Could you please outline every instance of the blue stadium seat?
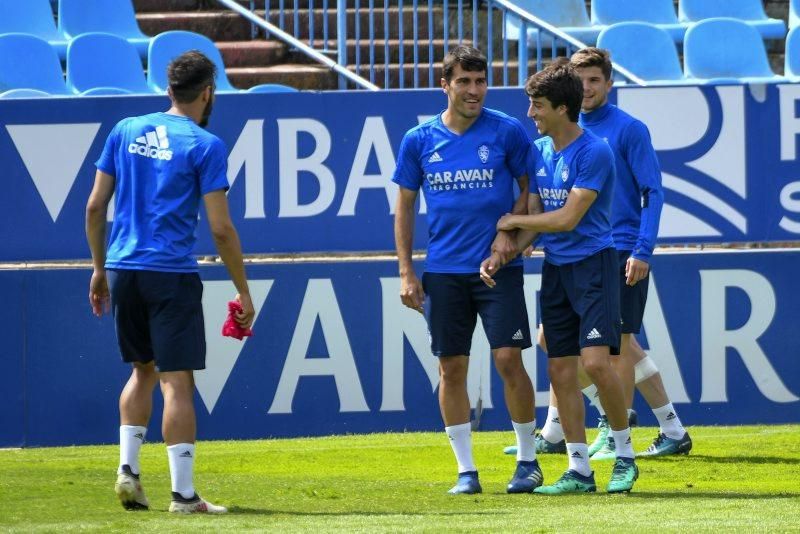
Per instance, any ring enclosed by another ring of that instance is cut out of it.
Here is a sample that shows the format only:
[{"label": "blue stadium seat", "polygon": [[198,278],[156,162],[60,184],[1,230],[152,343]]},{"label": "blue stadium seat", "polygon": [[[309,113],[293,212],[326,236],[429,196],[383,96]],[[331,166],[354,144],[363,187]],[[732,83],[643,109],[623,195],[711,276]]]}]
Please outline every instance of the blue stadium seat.
[{"label": "blue stadium seat", "polygon": [[32,89],[15,89],[0,93],[0,98],[29,98],[50,97],[49,93],[43,91]]},{"label": "blue stadium seat", "polygon": [[205,36],[191,32],[183,31],[168,31],[155,36],[151,41],[148,53],[148,74],[147,79],[150,86],[155,92],[164,93],[168,86],[166,69],[171,60],[189,50],[198,50],[207,56],[217,67],[216,90],[220,93],[232,93],[240,91],[231,85],[225,72],[225,68],[221,54],[213,42]]},{"label": "blue stadium seat", "polygon": [[75,93],[82,94],[96,88],[117,88],[129,93],[138,93],[149,94],[153,93],[146,81],[142,64],[135,47],[122,37],[106,33],[93,32],[79,35],[70,42],[67,53],[67,87]]},{"label": "blue stadium seat", "polygon": [[651,24],[639,22],[622,22],[610,26],[602,31],[598,39],[597,46],[609,50],[613,62],[631,72],[649,83],[656,85],[675,85],[693,83],[693,81],[685,79],[680,63],[675,43],[669,33],[660,27]]},{"label": "blue stadium seat", "polygon": [[680,0],[679,7],[679,18],[681,22],[697,22],[708,18],[727,17],[739,19],[756,28],[764,39],[783,39],[786,34],[786,25],[784,20],[768,18],[764,10],[761,0]]},{"label": "blue stadium seat", "polygon": [[789,19],[789,28],[792,29],[800,25],[800,0],[790,0]]},{"label": "blue stadium seat", "polygon": [[743,83],[767,83],[783,81],[783,77],[775,75],[770,66],[762,37],[757,29],[738,19],[721,17],[709,19],[693,24],[686,33],[684,44],[684,71],[687,77],[692,77],[708,82],[737,79]]},{"label": "blue stadium seat", "polygon": [[150,38],[142,33],[135,18],[135,12],[131,0],[93,0],[89,3],[85,0],[60,0],[58,14],[59,28],[65,37],[72,38],[84,33],[95,32],[104,32],[114,34],[124,38],[134,45],[142,58],[146,57]]},{"label": "blue stadium seat", "polygon": [[[587,14],[584,0],[510,0],[511,3],[525,10],[535,16],[557,27],[566,33],[586,44],[594,44],[602,28],[593,26]],[[520,22],[518,18],[508,14],[506,18],[505,34],[507,39],[514,40],[519,40]],[[538,30],[529,26],[528,31],[528,43],[535,42]],[[549,36],[543,40],[549,42]]]},{"label": "blue stadium seat", "polygon": [[606,26],[622,22],[644,22],[653,24],[668,32],[675,42],[682,42],[685,33],[688,28],[688,23],[680,23],[675,12],[673,0],[593,0],[591,6],[591,20],[594,25]]},{"label": "blue stadium seat", "polygon": [[794,81],[800,81],[800,27],[794,27],[789,33],[786,40],[785,53],[785,67],[784,72],[786,77],[791,79]]},{"label": "blue stadium seat", "polygon": [[247,92],[254,93],[281,93],[300,92],[296,88],[281,84],[262,84],[253,87],[247,90]]},{"label": "blue stadium seat", "polygon": [[0,35],[0,93],[13,89],[33,89],[54,95],[66,95],[71,94],[66,87],[60,62],[56,51],[44,40],[32,35],[19,33],[8,33]]},{"label": "blue stadium seat", "polygon": [[0,34],[9,33],[25,33],[34,35],[47,41],[57,52],[61,61],[65,58],[68,39],[57,29],[49,0],[26,0],[22,2],[18,0],[0,0]]}]

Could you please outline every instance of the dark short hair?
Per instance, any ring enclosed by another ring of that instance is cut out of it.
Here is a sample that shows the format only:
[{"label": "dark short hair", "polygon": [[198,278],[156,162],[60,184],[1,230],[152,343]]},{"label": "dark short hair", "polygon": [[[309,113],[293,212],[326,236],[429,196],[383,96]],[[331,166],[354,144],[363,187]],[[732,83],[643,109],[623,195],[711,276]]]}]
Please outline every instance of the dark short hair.
[{"label": "dark short hair", "polygon": [[449,83],[456,65],[460,65],[463,70],[467,71],[476,72],[487,72],[487,58],[479,49],[469,46],[460,45],[450,50],[443,60],[442,71],[442,77]]},{"label": "dark short hair", "polygon": [[181,103],[193,102],[206,87],[213,86],[217,71],[215,64],[206,56],[198,50],[190,50],[173,59],[168,66],[167,71],[168,83],[175,101]]},{"label": "dark short hair", "polygon": [[586,47],[575,52],[571,57],[570,62],[574,68],[600,67],[606,81],[611,80],[612,70],[612,64],[609,51],[607,50],[595,47]]},{"label": "dark short hair", "polygon": [[560,57],[544,69],[530,76],[525,84],[525,90],[530,98],[547,98],[554,108],[565,105],[567,109],[569,120],[577,123],[581,107],[583,96],[583,90],[582,81],[575,72],[568,59],[564,57]]}]

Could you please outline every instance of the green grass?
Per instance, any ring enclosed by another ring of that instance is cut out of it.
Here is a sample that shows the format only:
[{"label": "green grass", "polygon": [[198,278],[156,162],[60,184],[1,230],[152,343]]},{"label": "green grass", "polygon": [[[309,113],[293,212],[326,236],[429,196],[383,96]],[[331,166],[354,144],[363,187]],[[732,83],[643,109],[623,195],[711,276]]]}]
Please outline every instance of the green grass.
[{"label": "green grass", "polygon": [[[0,450],[0,531],[242,531],[321,532],[480,531],[557,532],[570,531],[743,531],[775,532],[800,531],[800,426],[792,426],[692,427],[694,449],[689,456],[639,460],[641,475],[631,495],[608,495],[603,491],[610,474],[610,462],[594,462],[599,493],[591,495],[556,497],[505,494],[505,486],[514,468],[514,458],[502,454],[502,447],[513,442],[512,432],[481,432],[474,434],[475,455],[485,493],[478,496],[451,496],[444,493],[455,481],[455,464],[444,433],[381,434],[305,439],[199,443],[195,482],[202,496],[232,509],[228,516],[175,516],[167,513],[170,485],[164,444],[145,444],[142,453],[142,479],[153,509],[148,512],[125,512],[112,492],[119,449],[109,446]],[[546,483],[554,481],[567,466],[564,455],[540,455]],[[655,429],[634,429],[635,449],[642,450],[655,435]]]}]

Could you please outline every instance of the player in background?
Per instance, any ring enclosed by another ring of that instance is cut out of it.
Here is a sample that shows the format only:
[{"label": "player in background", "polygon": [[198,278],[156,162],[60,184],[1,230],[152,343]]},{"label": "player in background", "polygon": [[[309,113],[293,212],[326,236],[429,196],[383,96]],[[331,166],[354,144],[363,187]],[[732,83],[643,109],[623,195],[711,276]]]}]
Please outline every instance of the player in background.
[{"label": "player in background", "polygon": [[[90,306],[98,317],[111,307],[122,360],[132,364],[132,373],[120,396],[120,462],[115,490],[124,508],[131,510],[149,508],[140,480],[139,454],[151,415],[153,390],[159,382],[164,399],[162,432],[167,448],[172,487],[171,513],[224,513],[228,511],[201,498],[195,490],[193,480],[196,429],[193,370],[205,369],[205,335],[201,300],[203,288],[193,250],[201,198],[216,246],[233,280],[243,310],[234,318],[244,328],[253,322],[254,311],[245,274],[239,238],[229,216],[227,200],[227,150],[220,139],[204,130],[211,112],[214,96],[216,69],[211,60],[193,50],[175,58],[168,67],[169,93],[172,105],[168,111],[123,119],[112,129],[98,162],[95,183],[86,207],[86,231],[94,267],[89,290]],[[114,194],[114,221],[106,250],[106,207]]]}]

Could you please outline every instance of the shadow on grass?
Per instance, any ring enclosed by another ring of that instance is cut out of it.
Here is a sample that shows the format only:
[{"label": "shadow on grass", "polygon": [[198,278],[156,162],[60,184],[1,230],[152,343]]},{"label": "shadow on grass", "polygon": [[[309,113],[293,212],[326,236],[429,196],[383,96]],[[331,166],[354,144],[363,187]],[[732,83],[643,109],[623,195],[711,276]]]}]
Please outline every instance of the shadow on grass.
[{"label": "shadow on grass", "polygon": [[[800,458],[791,458],[768,456],[711,456],[699,454],[691,454],[688,458],[697,460],[707,463],[732,464],[761,464],[794,465],[800,465]],[[665,460],[684,461],[688,457],[675,457],[668,460],[665,458],[654,458],[650,459],[644,458],[637,458],[637,462],[642,459],[641,465],[646,465],[645,462],[649,463],[658,461],[660,462]]]},{"label": "shadow on grass", "polygon": [[463,511],[442,511],[410,512],[392,511],[380,512],[356,511],[326,512],[281,510],[265,509],[234,506],[229,508],[229,514],[258,515],[277,515],[300,516],[329,517],[361,516],[365,517],[376,516],[476,516],[507,515],[508,512],[504,511],[493,510],[469,512]]}]

